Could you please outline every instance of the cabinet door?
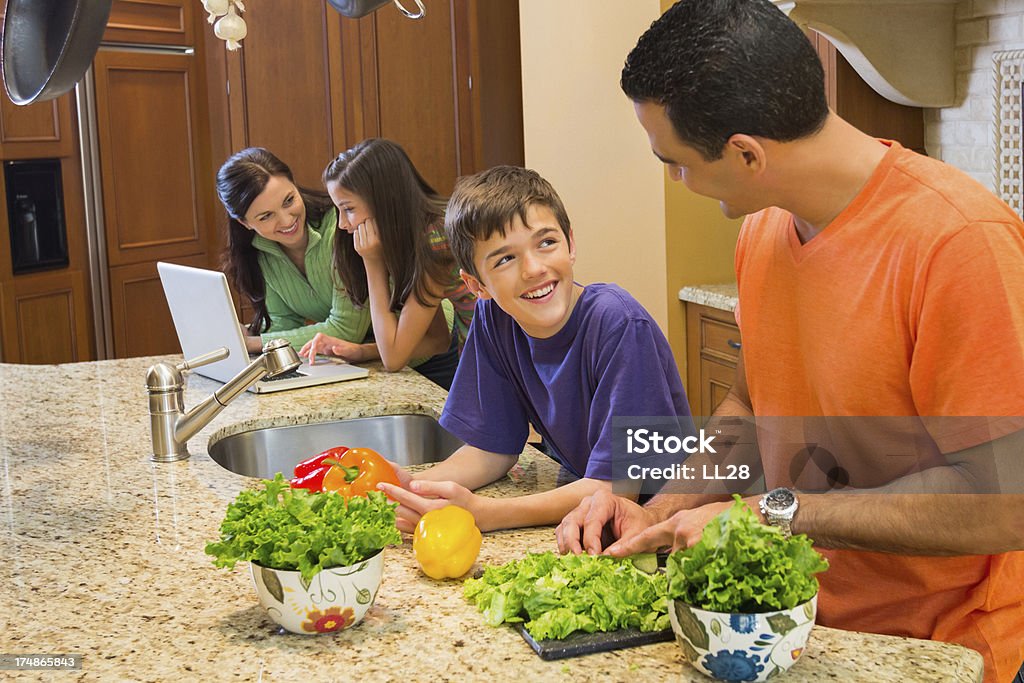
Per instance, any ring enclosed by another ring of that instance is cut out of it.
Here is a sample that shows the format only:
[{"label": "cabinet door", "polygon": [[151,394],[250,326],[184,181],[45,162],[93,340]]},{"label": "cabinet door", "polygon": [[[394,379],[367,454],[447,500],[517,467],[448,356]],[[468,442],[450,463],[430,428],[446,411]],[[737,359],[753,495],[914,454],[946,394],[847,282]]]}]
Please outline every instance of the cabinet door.
[{"label": "cabinet door", "polygon": [[440,192],[449,194],[461,170],[459,156],[460,144],[456,113],[456,98],[453,61],[452,13],[449,2],[431,2],[425,19],[410,21],[395,10],[379,11],[367,19],[372,27],[373,57],[363,60],[363,83],[375,84],[376,102],[363,99],[363,106],[369,134],[393,139],[404,147],[422,175]]},{"label": "cabinet door", "polygon": [[226,53],[232,151],[252,146],[266,147],[290,166],[298,184],[319,189],[321,173],[332,156],[340,150],[335,148],[331,90],[335,85],[328,71],[328,62],[339,46],[328,44],[328,37],[335,34],[340,15],[323,3],[306,0],[276,0],[258,3],[247,18],[248,32],[241,50]]},{"label": "cabinet door", "polygon": [[692,303],[686,303],[687,373],[687,394],[694,417],[709,417],[725,397],[735,380],[736,366],[741,345],[739,330],[732,312]]},{"label": "cabinet door", "polygon": [[114,0],[112,6],[103,40],[109,42],[159,45],[192,46],[194,42],[192,15],[193,8],[202,8],[197,0]]},{"label": "cabinet door", "polygon": [[2,352],[4,362],[13,363],[45,364],[85,361],[94,359],[90,330],[90,318],[84,274],[80,271],[62,271],[21,276],[14,281],[0,283],[0,297],[2,317]]},{"label": "cabinet door", "polygon": [[5,94],[0,99],[0,157],[6,160],[73,156],[76,148],[71,111],[71,94],[66,94],[56,99],[22,106],[15,105]]},{"label": "cabinet door", "polygon": [[700,381],[701,403],[708,416],[712,414],[725,398],[735,380],[736,371],[735,367],[707,359],[702,359],[700,366]]},{"label": "cabinet door", "polygon": [[198,103],[195,57],[182,54],[158,54],[100,50],[94,61],[104,215],[108,262],[113,267],[206,252],[209,205],[203,202],[213,183],[199,162],[198,136],[202,120]]},{"label": "cabinet door", "polygon": [[455,28],[456,86],[461,154],[459,175],[473,173],[501,164],[524,165],[522,92],[518,0],[453,0],[453,24]]},{"label": "cabinet door", "polygon": [[451,0],[430,4],[426,19],[411,21],[387,7],[356,22],[346,21],[341,24],[340,85],[343,91],[345,137],[351,144],[367,137],[385,137],[401,143],[425,178],[441,193],[450,193],[456,178],[500,163],[523,164],[522,102],[518,26],[518,3],[514,0]]},{"label": "cabinet door", "polygon": [[[110,284],[111,314],[114,342],[114,355],[119,358],[182,353],[159,277],[155,261],[114,267],[109,270]],[[184,265],[206,267],[206,256],[172,259]]]}]

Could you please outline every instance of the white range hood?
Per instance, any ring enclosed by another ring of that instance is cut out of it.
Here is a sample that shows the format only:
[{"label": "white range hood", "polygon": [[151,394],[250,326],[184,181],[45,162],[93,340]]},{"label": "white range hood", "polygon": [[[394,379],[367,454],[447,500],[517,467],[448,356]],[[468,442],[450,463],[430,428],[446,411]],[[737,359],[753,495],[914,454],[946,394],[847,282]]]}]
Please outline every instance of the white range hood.
[{"label": "white range hood", "polygon": [[811,29],[827,37],[867,83],[884,97],[900,104],[922,107],[945,107],[955,104],[954,50],[955,32],[954,16],[956,0],[772,0],[775,4],[802,28]]}]

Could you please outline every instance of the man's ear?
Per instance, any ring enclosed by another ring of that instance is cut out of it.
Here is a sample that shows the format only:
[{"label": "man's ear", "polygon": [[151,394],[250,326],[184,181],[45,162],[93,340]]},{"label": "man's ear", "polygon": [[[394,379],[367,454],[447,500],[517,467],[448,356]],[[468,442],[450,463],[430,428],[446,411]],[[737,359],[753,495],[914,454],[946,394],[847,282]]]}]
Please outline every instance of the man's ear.
[{"label": "man's ear", "polygon": [[480,299],[490,299],[491,296],[484,285],[475,277],[464,270],[460,268],[459,275],[460,277],[470,291],[471,292]]},{"label": "man's ear", "polygon": [[763,173],[768,163],[765,146],[755,137],[744,134],[733,134],[726,143],[726,153],[735,155],[747,169],[755,174]]}]

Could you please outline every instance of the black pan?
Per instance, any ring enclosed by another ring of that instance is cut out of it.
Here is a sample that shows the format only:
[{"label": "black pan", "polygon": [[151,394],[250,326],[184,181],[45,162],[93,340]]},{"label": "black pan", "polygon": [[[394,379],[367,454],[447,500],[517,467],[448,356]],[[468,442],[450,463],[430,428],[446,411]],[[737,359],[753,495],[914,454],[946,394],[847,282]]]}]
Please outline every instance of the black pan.
[{"label": "black pan", "polygon": [[7,94],[14,103],[24,105],[39,101],[53,99],[70,90],[83,76],[92,61],[103,35],[113,0],[8,0],[3,24],[2,61],[3,80]]}]

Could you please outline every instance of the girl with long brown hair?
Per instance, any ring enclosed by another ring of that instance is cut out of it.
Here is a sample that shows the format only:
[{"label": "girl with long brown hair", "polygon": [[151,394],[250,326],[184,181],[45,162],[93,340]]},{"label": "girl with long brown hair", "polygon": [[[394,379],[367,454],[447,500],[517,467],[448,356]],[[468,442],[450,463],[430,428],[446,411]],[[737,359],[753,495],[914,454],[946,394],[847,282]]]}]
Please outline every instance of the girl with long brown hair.
[{"label": "girl with long brown hair", "polygon": [[[441,339],[447,350],[414,368],[440,385],[449,388],[457,362],[457,351],[464,341],[472,317],[475,298],[462,281],[443,232],[445,200],[422,177],[400,145],[387,139],[367,139],[341,154],[326,167],[323,178],[328,193],[337,208],[339,233],[334,242],[335,268],[355,304],[369,306],[377,348],[386,369],[393,372],[408,364],[428,340]],[[302,354],[320,352],[343,353],[347,345],[326,335],[319,335],[303,348]]]}]

